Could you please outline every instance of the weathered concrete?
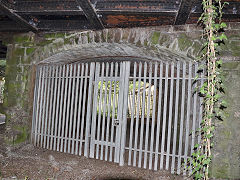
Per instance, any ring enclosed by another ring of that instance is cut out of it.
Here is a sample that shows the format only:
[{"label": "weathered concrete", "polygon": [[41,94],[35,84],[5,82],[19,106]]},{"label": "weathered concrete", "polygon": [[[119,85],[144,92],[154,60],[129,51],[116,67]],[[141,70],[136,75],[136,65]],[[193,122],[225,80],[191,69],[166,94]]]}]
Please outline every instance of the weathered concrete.
[{"label": "weathered concrete", "polygon": [[[30,133],[33,93],[35,65],[39,63],[56,63],[78,61],[103,57],[136,58],[151,60],[178,61],[187,60],[188,62],[197,58],[201,49],[202,44],[201,35],[201,29],[193,25],[186,25],[184,26],[172,26],[145,28],[121,29],[106,29],[102,31],[93,31],[41,34],[17,34],[5,37],[5,42],[8,46],[5,93],[4,110],[7,117],[6,140],[9,142],[19,143],[27,140]],[[225,82],[229,88],[232,82],[235,88],[227,90],[226,97],[229,101],[229,117],[225,121],[217,123],[216,134],[216,144],[215,148],[212,174],[216,177],[237,177],[239,174],[237,163],[239,163],[239,139],[236,138],[238,133],[236,128],[239,127],[239,99],[239,80],[240,82],[239,72],[234,69],[236,65],[228,69],[226,76],[229,79]],[[240,24],[230,24],[227,31],[228,39],[225,46],[222,46],[222,57],[226,63],[225,66],[232,64],[232,61],[240,61]],[[222,163],[221,157],[227,163]],[[224,166],[225,172],[221,171]],[[227,153],[229,149],[232,153]]]},{"label": "weathered concrete", "polygon": [[218,178],[222,178],[239,179],[240,177],[240,62],[229,62],[223,64],[223,66],[225,77],[224,86],[225,84],[225,98],[223,98],[227,101],[227,105],[226,114],[227,118],[222,121],[216,121],[216,129],[214,137],[214,147],[212,173],[214,177]]}]

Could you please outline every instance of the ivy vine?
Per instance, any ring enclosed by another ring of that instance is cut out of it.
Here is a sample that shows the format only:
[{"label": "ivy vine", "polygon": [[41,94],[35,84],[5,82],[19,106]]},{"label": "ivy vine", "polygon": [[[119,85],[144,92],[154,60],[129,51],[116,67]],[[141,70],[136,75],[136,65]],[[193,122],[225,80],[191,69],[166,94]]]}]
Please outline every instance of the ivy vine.
[{"label": "ivy vine", "polygon": [[196,145],[191,157],[188,161],[188,167],[191,171],[191,175],[196,179],[202,179],[206,180],[209,179],[209,167],[212,157],[211,149],[213,145],[211,141],[213,136],[214,128],[213,119],[224,119],[224,112],[223,110],[226,106],[226,102],[221,98],[223,93],[224,93],[222,71],[221,69],[222,61],[218,56],[219,52],[219,47],[222,42],[227,39],[223,29],[227,27],[226,23],[222,22],[222,9],[226,3],[222,3],[221,0],[203,0],[202,3],[203,8],[203,12],[200,18],[199,17],[199,21],[203,26],[203,37],[206,41],[203,48],[202,55],[200,59],[205,62],[206,76],[206,80],[200,89],[200,93],[203,98],[203,117],[202,121],[201,126],[198,130],[201,136],[201,142]]}]

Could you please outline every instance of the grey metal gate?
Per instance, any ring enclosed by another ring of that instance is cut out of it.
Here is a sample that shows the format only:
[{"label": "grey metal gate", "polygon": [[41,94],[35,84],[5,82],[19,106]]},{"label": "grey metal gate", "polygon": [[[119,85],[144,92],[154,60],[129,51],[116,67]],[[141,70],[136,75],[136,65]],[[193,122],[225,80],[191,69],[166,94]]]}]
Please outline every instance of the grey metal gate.
[{"label": "grey metal gate", "polygon": [[99,155],[101,160],[105,159],[106,160],[113,161],[119,163],[120,154],[121,146],[121,130],[124,134],[125,129],[126,113],[127,108],[126,103],[128,88],[128,82],[130,67],[130,62],[115,63],[96,63],[96,69],[94,86],[93,107],[93,111],[91,131],[90,157],[93,158],[99,159]]},{"label": "grey metal gate", "polygon": [[198,70],[198,64],[190,62],[133,62],[124,61],[120,62],[101,62],[81,63],[53,65],[39,65],[37,68],[34,99],[34,105],[32,127],[32,140],[34,145],[53,150],[109,161],[113,161],[122,165],[127,162],[130,165],[157,170],[160,169],[170,169],[172,173],[182,174],[186,175],[186,170],[181,169],[182,165],[190,156],[196,143],[200,141],[200,137],[197,133],[197,129],[200,127],[202,111],[201,105],[202,100],[195,91],[196,87],[200,86],[203,82],[203,77],[194,80]]}]

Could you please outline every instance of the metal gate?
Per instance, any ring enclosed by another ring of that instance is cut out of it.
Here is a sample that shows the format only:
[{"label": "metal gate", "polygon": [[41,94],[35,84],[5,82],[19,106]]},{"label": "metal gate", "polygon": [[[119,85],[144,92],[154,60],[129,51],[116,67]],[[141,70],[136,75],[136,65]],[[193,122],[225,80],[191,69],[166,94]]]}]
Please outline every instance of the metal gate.
[{"label": "metal gate", "polygon": [[36,74],[32,128],[32,142],[37,146],[53,150],[109,161],[113,161],[122,165],[126,164],[155,170],[162,169],[171,170],[171,173],[186,174],[186,170],[181,169],[182,165],[190,156],[196,143],[200,141],[200,137],[197,133],[197,129],[200,127],[202,111],[201,105],[202,101],[195,89],[203,83],[203,77],[194,79],[197,74],[199,64],[190,62],[135,62],[123,61],[121,62],[97,62],[50,65],[38,65]]},{"label": "metal gate", "polygon": [[112,161],[114,156],[114,162],[119,163],[120,152],[121,148],[121,131],[122,130],[124,135],[125,128],[126,116],[126,109],[128,86],[128,82],[130,66],[130,62],[115,63],[117,64],[111,63],[96,63],[95,85],[94,88],[93,104],[91,134],[90,158],[94,158],[99,159],[99,155],[101,160],[105,159],[106,160]]}]

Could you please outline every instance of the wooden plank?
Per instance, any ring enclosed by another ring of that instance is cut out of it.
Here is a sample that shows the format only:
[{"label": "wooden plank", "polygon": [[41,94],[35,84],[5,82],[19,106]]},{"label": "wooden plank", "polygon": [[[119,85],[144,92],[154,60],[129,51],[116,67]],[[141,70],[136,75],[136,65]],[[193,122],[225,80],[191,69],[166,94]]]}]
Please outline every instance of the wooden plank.
[{"label": "wooden plank", "polygon": [[83,11],[85,15],[91,24],[97,29],[104,29],[104,27],[101,21],[95,11],[89,0],[77,0],[78,5],[79,4]]},{"label": "wooden plank", "polygon": [[7,7],[1,2],[0,5],[0,11],[1,11],[5,14],[11,19],[21,26],[25,27],[30,30],[34,32],[37,32],[38,31],[38,27],[37,29],[36,27],[32,25],[20,16],[17,14],[12,10]]},{"label": "wooden plank", "polygon": [[191,13],[192,5],[194,4],[195,0],[181,0],[180,8],[179,8],[175,21],[175,23],[173,24],[178,25],[184,25],[189,17],[190,13]]}]

